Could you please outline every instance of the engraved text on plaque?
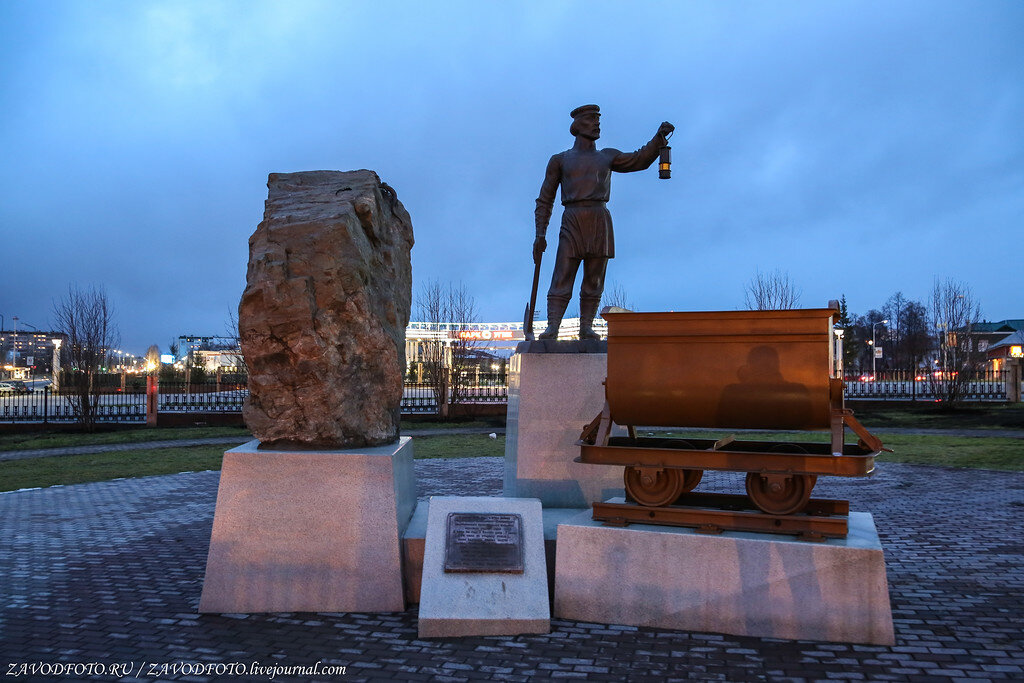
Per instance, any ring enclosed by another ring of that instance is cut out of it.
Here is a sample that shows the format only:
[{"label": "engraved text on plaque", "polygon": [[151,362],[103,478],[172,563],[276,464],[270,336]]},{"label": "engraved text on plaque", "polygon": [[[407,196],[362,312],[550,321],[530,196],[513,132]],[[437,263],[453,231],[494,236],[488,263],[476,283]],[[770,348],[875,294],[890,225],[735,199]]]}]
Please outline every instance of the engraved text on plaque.
[{"label": "engraved text on plaque", "polygon": [[521,514],[501,513],[449,513],[447,517],[444,572],[482,572],[523,573],[523,559],[522,518]]}]

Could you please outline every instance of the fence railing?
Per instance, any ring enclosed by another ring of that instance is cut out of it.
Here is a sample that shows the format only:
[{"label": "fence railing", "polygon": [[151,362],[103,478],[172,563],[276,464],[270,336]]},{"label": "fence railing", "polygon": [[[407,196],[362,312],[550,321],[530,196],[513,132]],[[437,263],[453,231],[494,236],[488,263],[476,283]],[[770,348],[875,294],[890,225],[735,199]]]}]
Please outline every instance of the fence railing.
[{"label": "fence railing", "polygon": [[[248,391],[244,376],[232,376],[231,381],[186,384],[180,381],[159,383],[157,410],[162,413],[240,413]],[[905,400],[937,400],[946,395],[949,378],[898,373],[891,373],[872,378],[848,379],[845,383],[846,399]],[[0,422],[68,423],[77,421],[79,416],[69,392],[47,386],[29,393],[0,393]],[[95,413],[96,422],[144,423],[146,419],[146,390],[144,384],[128,382],[102,387]],[[508,401],[508,382],[505,373],[481,373],[467,381],[457,401],[462,404],[500,404]],[[965,383],[963,399],[970,401],[1007,401],[1009,376],[1006,371],[974,373]],[[438,389],[430,382],[406,382],[400,408],[404,414],[426,414],[438,412]],[[441,391],[448,402],[453,402],[449,386]]]},{"label": "fence railing", "polygon": [[1007,371],[982,370],[961,378],[955,378],[936,373],[929,375],[904,372],[880,373],[876,378],[866,377],[845,381],[845,396],[849,399],[939,400],[948,395],[954,382],[962,382],[962,399],[970,401],[1006,401],[1008,394],[1008,382],[1011,376]]},{"label": "fence railing", "polygon": [[[171,381],[160,382],[158,386],[157,411],[163,413],[240,413],[248,392],[244,376],[232,376],[232,381],[208,382],[200,384]],[[0,393],[0,422],[29,422],[50,423],[75,422],[80,418],[75,403],[68,390],[54,390],[50,385],[27,393]],[[145,423],[147,398],[145,382],[112,382],[102,386],[95,412],[96,422]],[[482,374],[463,387],[459,402],[465,404],[507,402],[507,375],[494,373]],[[401,405],[404,414],[425,414],[438,412],[437,392],[430,382],[406,382]],[[446,387],[447,402],[451,403],[452,398]]]},{"label": "fence railing", "polygon": [[158,412],[180,413],[199,412],[208,412],[229,413],[240,412],[248,392],[246,382],[189,384],[184,382],[161,382],[158,386]]},{"label": "fence railing", "polygon": [[[70,391],[57,391],[48,386],[42,389],[22,394],[6,393],[0,394],[0,422],[78,422],[79,414],[75,401]],[[130,387],[123,390],[116,387],[102,389],[96,400],[95,417],[96,422],[144,422],[146,417],[146,394],[144,389]]]}]

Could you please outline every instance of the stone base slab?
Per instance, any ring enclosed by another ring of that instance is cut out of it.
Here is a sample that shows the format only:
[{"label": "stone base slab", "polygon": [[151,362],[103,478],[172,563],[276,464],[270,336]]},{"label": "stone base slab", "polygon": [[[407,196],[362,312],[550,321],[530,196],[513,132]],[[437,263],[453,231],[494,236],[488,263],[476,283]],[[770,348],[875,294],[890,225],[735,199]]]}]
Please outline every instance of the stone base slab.
[{"label": "stone base slab", "polygon": [[558,526],[554,606],[554,617],[589,622],[790,639],[893,645],[894,636],[883,553],[870,513],[850,513],[850,536],[816,544],[778,535],[729,532],[716,536],[699,534],[689,529],[636,524],[625,528],[606,527],[592,520],[588,510]]},{"label": "stone base slab", "polygon": [[199,612],[209,613],[298,612],[381,612],[405,610],[400,540],[415,505],[415,485],[412,464],[412,439],[404,436],[395,445],[339,451],[287,451],[259,450],[256,440],[225,452]]},{"label": "stone base slab", "polygon": [[[540,502],[536,500],[487,497],[432,497],[429,505],[418,622],[418,637],[449,637],[507,635],[548,633],[550,629],[550,611]],[[446,526],[448,513],[513,513],[522,515],[523,573],[477,572],[445,572]]]}]

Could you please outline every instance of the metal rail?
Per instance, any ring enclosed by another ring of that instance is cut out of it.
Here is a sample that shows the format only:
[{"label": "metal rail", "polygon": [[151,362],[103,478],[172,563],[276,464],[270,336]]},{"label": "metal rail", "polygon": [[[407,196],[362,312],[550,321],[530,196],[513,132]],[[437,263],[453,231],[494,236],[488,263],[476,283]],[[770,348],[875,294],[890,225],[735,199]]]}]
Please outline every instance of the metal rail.
[{"label": "metal rail", "polygon": [[692,504],[657,507],[646,507],[630,503],[608,502],[593,504],[593,519],[609,526],[626,526],[632,523],[688,527],[696,529],[698,533],[719,534],[725,531],[738,531],[794,535],[806,541],[823,541],[828,538],[846,538],[848,531],[848,505],[847,501],[811,500],[806,509],[815,514],[775,515],[744,509],[750,505],[745,496],[725,494],[689,494],[680,499]]}]

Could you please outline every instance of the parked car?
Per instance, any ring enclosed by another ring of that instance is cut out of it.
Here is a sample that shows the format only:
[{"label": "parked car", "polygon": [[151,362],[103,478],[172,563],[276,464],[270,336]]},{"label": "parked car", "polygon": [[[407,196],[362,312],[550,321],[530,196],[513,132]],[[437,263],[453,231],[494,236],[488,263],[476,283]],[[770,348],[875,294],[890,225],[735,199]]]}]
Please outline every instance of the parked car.
[{"label": "parked car", "polygon": [[32,392],[32,388],[26,386],[24,382],[15,380],[9,380],[0,382],[0,393],[6,393],[23,394]]}]

